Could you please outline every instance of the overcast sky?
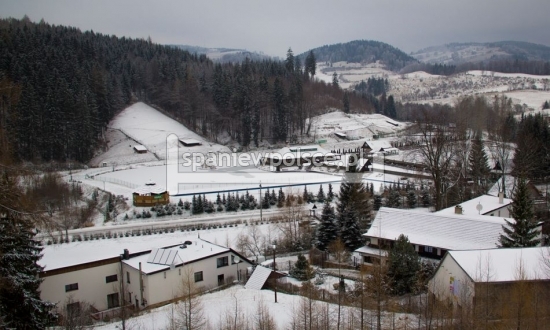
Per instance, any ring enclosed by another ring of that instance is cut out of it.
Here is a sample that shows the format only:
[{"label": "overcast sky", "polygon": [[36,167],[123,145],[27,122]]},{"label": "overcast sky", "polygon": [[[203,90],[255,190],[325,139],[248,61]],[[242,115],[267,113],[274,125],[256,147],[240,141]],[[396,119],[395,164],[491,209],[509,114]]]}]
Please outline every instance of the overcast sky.
[{"label": "overcast sky", "polygon": [[54,1],[0,0],[0,16],[22,18],[26,13],[33,22],[43,18],[47,23],[75,26],[81,29],[136,38],[146,38],[150,36],[154,42],[165,44],[183,44],[210,47],[239,48],[284,57],[289,46],[297,54],[322,45],[365,39],[386,42],[407,52],[415,51],[425,47],[454,42],[479,42],[509,40],[526,41],[550,45],[549,19],[550,11],[550,0],[279,0],[174,0],[170,1],[118,0],[92,0],[86,1],[70,0]]}]

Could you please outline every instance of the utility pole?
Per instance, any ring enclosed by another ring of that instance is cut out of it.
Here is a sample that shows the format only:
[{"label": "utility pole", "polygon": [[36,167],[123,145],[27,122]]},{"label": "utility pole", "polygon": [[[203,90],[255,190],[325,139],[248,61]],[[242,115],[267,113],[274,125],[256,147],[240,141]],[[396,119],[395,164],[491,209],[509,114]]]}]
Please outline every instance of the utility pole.
[{"label": "utility pole", "polygon": [[262,194],[261,187],[262,189],[261,180],[259,186],[259,191],[260,195],[259,197],[260,213],[260,223],[264,222],[263,221],[262,213],[263,209]]},{"label": "utility pole", "polygon": [[[273,251],[273,257],[274,255],[273,264],[273,272],[275,276],[275,272],[276,266],[275,268],[276,250],[276,245],[274,244],[272,245]],[[278,278],[274,277],[274,293],[275,303],[277,303],[277,279]]]}]

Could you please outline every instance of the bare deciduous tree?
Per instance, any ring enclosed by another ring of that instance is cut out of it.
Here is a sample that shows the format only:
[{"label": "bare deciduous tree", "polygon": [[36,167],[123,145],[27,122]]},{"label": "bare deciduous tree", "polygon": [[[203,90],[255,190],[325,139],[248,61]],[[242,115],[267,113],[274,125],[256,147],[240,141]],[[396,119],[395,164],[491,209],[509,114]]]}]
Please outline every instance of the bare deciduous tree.
[{"label": "bare deciduous tree", "polygon": [[199,330],[205,328],[206,324],[202,302],[200,294],[202,289],[195,284],[194,272],[193,267],[187,265],[182,268],[182,278],[180,286],[181,286],[180,291],[182,298],[178,303],[176,309],[176,314],[177,316],[175,324],[180,329],[195,329]]}]

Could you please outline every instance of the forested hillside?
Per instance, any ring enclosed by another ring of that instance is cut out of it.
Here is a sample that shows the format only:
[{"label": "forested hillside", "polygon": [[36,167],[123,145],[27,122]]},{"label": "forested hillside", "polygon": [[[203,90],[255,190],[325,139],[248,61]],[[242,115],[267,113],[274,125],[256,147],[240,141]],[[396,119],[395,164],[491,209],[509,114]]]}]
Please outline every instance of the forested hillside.
[{"label": "forested hillside", "polygon": [[[382,42],[367,40],[357,40],[349,42],[322,46],[312,50],[315,54],[317,61],[327,62],[333,62],[344,61],[358,63],[372,63],[379,61],[383,63],[388,70],[397,71],[409,64],[418,62],[417,60],[398,49],[388,44]],[[309,51],[299,55],[303,61],[309,53]]]},{"label": "forested hillside", "polygon": [[[186,51],[172,47],[154,44],[150,40],[121,38],[99,34],[70,27],[50,25],[44,22],[33,23],[26,18],[22,20],[8,19],[0,20],[0,127],[0,143],[4,157],[10,151],[16,159],[37,161],[66,160],[86,161],[92,157],[107,124],[119,110],[136,101],[142,101],[159,107],[187,126],[205,136],[216,140],[220,135],[227,134],[246,147],[265,139],[273,142],[290,140],[307,132],[306,118],[330,107],[342,108],[344,93],[335,85],[316,82],[295,63],[273,61],[247,62],[240,64],[215,64],[204,56],[193,55]],[[372,112],[373,107],[370,102],[352,93],[346,97],[354,112]]]}]

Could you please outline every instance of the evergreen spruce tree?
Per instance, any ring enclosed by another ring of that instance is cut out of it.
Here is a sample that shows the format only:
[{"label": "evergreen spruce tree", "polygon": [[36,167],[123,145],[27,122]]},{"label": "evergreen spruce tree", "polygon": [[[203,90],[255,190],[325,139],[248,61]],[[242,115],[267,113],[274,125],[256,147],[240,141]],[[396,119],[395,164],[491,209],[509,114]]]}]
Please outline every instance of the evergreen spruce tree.
[{"label": "evergreen spruce tree", "polygon": [[302,197],[304,202],[308,202],[309,196],[309,194],[307,190],[307,186],[304,186],[303,196]]},{"label": "evergreen spruce tree", "polygon": [[285,62],[285,66],[286,70],[290,73],[293,73],[295,69],[295,61],[292,49],[290,47],[287,52],[287,54]]},{"label": "evergreen spruce tree", "polygon": [[416,208],[417,204],[417,197],[415,191],[411,189],[411,190],[408,191],[407,196],[407,204],[409,208]]},{"label": "evergreen spruce tree", "polygon": [[342,217],[342,221],[340,229],[340,237],[342,241],[346,247],[348,251],[352,252],[363,245],[362,232],[359,226],[356,210],[355,212],[350,206],[345,209]]},{"label": "evergreen spruce tree", "polygon": [[338,88],[339,88],[339,84],[337,71],[333,73],[332,83],[333,87]]},{"label": "evergreen spruce tree", "polygon": [[529,195],[527,184],[525,178],[518,178],[517,184],[512,202],[512,208],[510,214],[511,218],[513,218],[513,222],[509,221],[505,219],[506,225],[502,226],[504,233],[500,235],[499,244],[502,247],[531,247],[539,245],[541,240],[537,238],[539,233],[537,227],[537,223],[534,216],[533,209],[533,203]]},{"label": "evergreen spruce tree", "polygon": [[225,205],[226,205],[227,202],[226,197],[224,192],[222,195],[222,204]]},{"label": "evergreen spruce tree", "polygon": [[320,223],[317,229],[316,236],[316,245],[318,249],[323,251],[327,249],[329,244],[337,239],[338,233],[338,228],[336,222],[336,215],[334,209],[327,200],[323,207]]},{"label": "evergreen spruce tree", "polygon": [[394,99],[392,95],[391,95],[387,98],[387,102],[385,104],[384,114],[389,117],[393,119],[396,119],[397,115],[396,110]]},{"label": "evergreen spruce tree", "polygon": [[217,194],[216,203],[218,205],[220,205],[222,202],[221,198],[219,193]]},{"label": "evergreen spruce tree", "polygon": [[382,207],[382,196],[378,194],[376,194],[375,196],[374,194],[373,209],[377,211]]},{"label": "evergreen spruce tree", "polygon": [[348,92],[344,92],[343,101],[343,112],[347,114],[351,113],[350,112],[350,101],[349,97]]},{"label": "evergreen spruce tree", "polygon": [[321,184],[317,195],[317,201],[321,203],[323,203],[325,200],[325,196],[322,185]]},{"label": "evergreen spruce tree", "polygon": [[421,194],[422,206],[425,207],[429,207],[431,204],[431,197],[428,190],[427,189],[423,189]]},{"label": "evergreen spruce tree", "polygon": [[285,200],[285,195],[282,189],[282,187],[279,188],[279,189],[277,201],[277,207],[280,208],[284,206]]},{"label": "evergreen spruce tree", "polygon": [[386,205],[388,207],[395,208],[399,208],[401,205],[401,197],[398,190],[396,189],[391,189],[390,191]]},{"label": "evergreen spruce tree", "polygon": [[305,73],[310,75],[310,76],[312,80],[316,73],[316,59],[314,54],[312,50],[311,50],[307,56],[305,62]]},{"label": "evergreen spruce tree", "polygon": [[483,186],[481,182],[486,179],[490,172],[489,164],[489,160],[483,146],[483,142],[481,139],[481,132],[478,132],[474,140],[473,140],[470,153],[468,157],[469,169],[469,174],[472,178],[474,182],[474,187],[476,195],[480,195],[485,193]]},{"label": "evergreen spruce tree", "polygon": [[269,200],[270,205],[272,205],[272,206],[277,204],[277,197],[275,193],[275,190],[273,189],[272,188]]},{"label": "evergreen spruce tree", "polygon": [[294,265],[294,267],[290,270],[289,274],[293,277],[301,281],[306,281],[312,279],[315,275],[313,269],[310,265],[307,259],[300,253],[299,255],[298,253],[298,259]]},{"label": "evergreen spruce tree", "polygon": [[268,209],[270,206],[269,199],[270,199],[269,195],[269,191],[267,190],[266,189],[262,203],[262,208],[264,209]]},{"label": "evergreen spruce tree", "polygon": [[330,203],[334,198],[335,196],[334,195],[333,188],[331,183],[329,183],[327,197],[327,199]]},{"label": "evergreen spruce tree", "polygon": [[195,195],[193,195],[192,199],[191,208],[191,212],[192,214],[196,214],[198,213],[197,200]]},{"label": "evergreen spruce tree", "polygon": [[0,221],[0,316],[3,316],[8,328],[21,329],[45,329],[55,318],[51,311],[55,307],[52,303],[41,301],[39,287],[42,281],[37,274],[44,268],[38,265],[42,249],[39,242],[34,240],[34,235],[31,224],[21,219],[15,220],[1,213]]},{"label": "evergreen spruce tree", "polygon": [[410,243],[407,236],[401,234],[395,242],[388,254],[388,266],[387,275],[391,284],[392,292],[397,295],[401,295],[412,292],[416,283],[416,277],[421,267],[420,259],[414,248]]},{"label": "evergreen spruce tree", "polygon": [[[341,227],[345,221],[345,217],[348,212],[345,212],[346,209],[352,210],[356,213],[354,217],[358,222],[359,228],[362,230],[366,230],[370,223],[370,219],[371,207],[369,201],[369,195],[367,190],[362,181],[362,173],[358,172],[357,166],[350,165],[343,178],[338,196],[339,199],[337,204],[338,224]],[[353,164],[354,156],[353,154],[349,156],[348,164]]]},{"label": "evergreen spruce tree", "polygon": [[181,207],[179,208],[183,207],[183,202],[181,198],[180,198],[178,202],[178,207]]}]

